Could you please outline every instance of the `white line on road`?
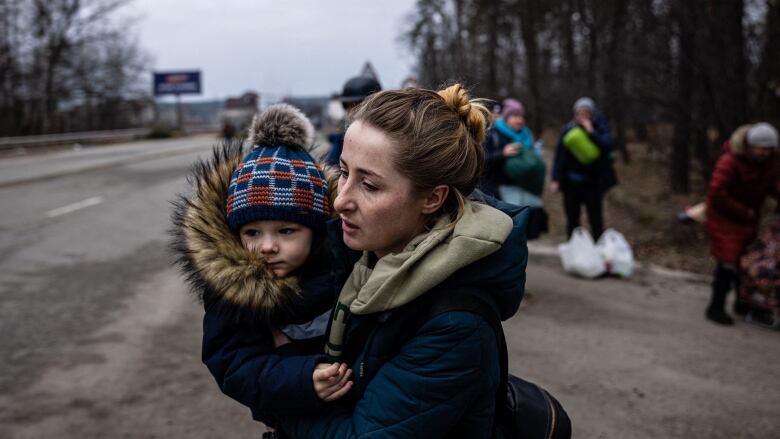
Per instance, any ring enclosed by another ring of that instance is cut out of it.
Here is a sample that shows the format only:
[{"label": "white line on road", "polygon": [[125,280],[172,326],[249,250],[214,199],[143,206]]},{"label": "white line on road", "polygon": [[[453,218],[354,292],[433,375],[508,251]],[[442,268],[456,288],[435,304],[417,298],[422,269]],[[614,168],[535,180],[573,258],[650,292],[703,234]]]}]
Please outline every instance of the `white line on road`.
[{"label": "white line on road", "polygon": [[74,203],[61,207],[49,211],[45,214],[48,218],[52,218],[76,211],[85,208],[99,204],[103,202],[103,198],[99,196],[96,196]]}]

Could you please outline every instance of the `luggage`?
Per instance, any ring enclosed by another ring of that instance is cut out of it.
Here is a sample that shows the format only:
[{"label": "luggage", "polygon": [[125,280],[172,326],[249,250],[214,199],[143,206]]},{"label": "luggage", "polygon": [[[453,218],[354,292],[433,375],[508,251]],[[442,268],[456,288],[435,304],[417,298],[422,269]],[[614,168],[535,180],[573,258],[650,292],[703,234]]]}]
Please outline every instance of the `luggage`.
[{"label": "luggage", "polygon": [[546,170],[545,164],[541,157],[534,151],[521,149],[519,154],[507,158],[504,162],[504,172],[511,182],[535,195],[541,195],[544,186]]},{"label": "luggage", "polygon": [[737,299],[739,307],[747,311],[745,318],[748,322],[770,327],[776,329],[780,329],[780,217],[777,217],[760,235],[758,240],[749,245],[740,261],[740,280]]},{"label": "luggage", "polygon": [[586,165],[591,164],[599,158],[600,154],[600,150],[596,144],[591,140],[587,132],[582,128],[577,126],[566,133],[563,138],[563,145],[581,164]]},{"label": "luggage", "polygon": [[604,258],[607,272],[622,277],[630,277],[633,272],[634,266],[634,259],[631,247],[623,235],[615,230],[610,228],[603,233],[597,242],[596,247]]},{"label": "luggage", "polygon": [[582,227],[578,227],[573,232],[569,241],[558,246],[558,250],[563,268],[567,273],[586,278],[596,278],[601,276],[607,272],[606,264],[603,256],[596,246],[589,232]]}]

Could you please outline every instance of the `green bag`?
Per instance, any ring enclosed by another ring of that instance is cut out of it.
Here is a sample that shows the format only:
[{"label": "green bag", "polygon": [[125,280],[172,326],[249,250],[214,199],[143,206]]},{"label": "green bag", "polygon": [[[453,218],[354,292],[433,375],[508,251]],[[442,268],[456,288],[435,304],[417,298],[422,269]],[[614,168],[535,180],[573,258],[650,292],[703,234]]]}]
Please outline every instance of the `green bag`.
[{"label": "green bag", "polygon": [[504,162],[504,172],[509,179],[515,184],[525,190],[538,196],[542,193],[544,185],[546,170],[545,162],[535,152],[521,149],[518,155],[507,158]]},{"label": "green bag", "polygon": [[565,147],[581,164],[586,165],[591,164],[600,157],[600,150],[596,144],[591,140],[587,132],[582,128],[578,126],[566,132],[563,138],[563,143]]}]

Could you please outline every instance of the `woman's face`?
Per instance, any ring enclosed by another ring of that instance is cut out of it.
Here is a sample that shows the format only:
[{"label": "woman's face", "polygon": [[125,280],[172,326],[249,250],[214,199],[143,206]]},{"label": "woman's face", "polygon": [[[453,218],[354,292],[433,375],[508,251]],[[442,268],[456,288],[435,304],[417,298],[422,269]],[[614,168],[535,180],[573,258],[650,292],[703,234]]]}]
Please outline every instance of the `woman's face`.
[{"label": "woman's face", "polygon": [[381,130],[357,120],[347,130],[340,162],[341,174],[338,185],[338,195],[334,202],[334,207],[342,220],[343,238],[346,245],[354,250],[374,252],[378,258],[390,253],[399,253],[417,235],[423,231],[426,211],[426,197],[416,194],[411,180],[400,173],[393,164],[392,156],[395,146]]},{"label": "woman's face", "polygon": [[524,116],[517,114],[513,114],[507,117],[506,122],[509,127],[515,131],[521,131],[525,126],[525,120]]}]

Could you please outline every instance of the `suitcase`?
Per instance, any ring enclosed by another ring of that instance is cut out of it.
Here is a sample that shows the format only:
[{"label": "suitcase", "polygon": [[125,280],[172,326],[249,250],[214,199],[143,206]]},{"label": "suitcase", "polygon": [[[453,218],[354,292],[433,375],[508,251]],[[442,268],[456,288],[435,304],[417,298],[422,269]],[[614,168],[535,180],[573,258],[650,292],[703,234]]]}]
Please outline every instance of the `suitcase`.
[{"label": "suitcase", "polygon": [[740,262],[740,282],[738,292],[738,306],[746,312],[744,319],[748,322],[780,330],[780,217],[776,217],[765,230],[763,230],[756,241],[748,246]]}]

